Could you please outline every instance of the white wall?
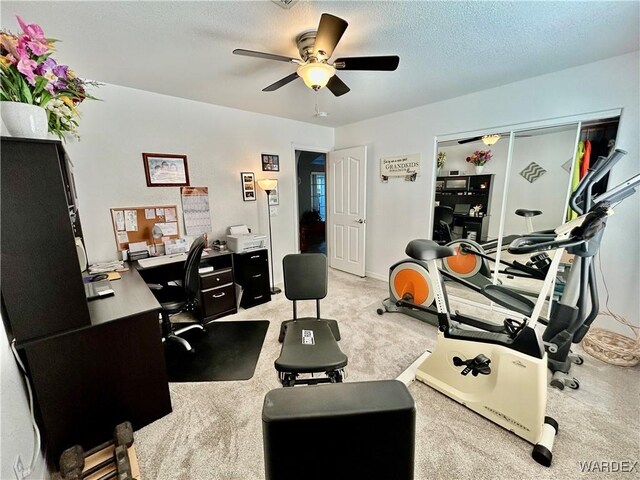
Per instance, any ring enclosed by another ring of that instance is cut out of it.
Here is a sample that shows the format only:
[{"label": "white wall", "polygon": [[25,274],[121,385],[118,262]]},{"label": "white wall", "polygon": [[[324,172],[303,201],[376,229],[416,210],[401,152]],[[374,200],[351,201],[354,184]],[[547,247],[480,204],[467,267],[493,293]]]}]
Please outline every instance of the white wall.
[{"label": "white wall", "polygon": [[[336,149],[358,145],[368,145],[370,154],[367,184],[368,190],[366,270],[368,275],[385,279],[390,265],[404,257],[404,248],[409,240],[429,237],[429,202],[433,195],[434,151],[436,136],[488,129],[499,131],[500,127],[622,107],[623,111],[618,137],[617,146],[628,151],[627,158],[618,165],[610,178],[613,185],[640,171],[638,134],[640,130],[639,51],[602,61],[510,84],[504,86],[345,126],[336,129]],[[603,241],[601,254],[603,267],[611,295],[610,308],[639,325],[639,301],[637,293],[640,282],[638,239],[640,235],[638,205],[640,200],[637,194],[618,207],[615,216],[610,219]],[[415,182],[393,181],[382,183],[379,179],[379,161],[381,157],[419,152],[423,161],[423,174]]]},{"label": "white wall", "polygon": [[[279,180],[279,206],[272,208],[275,214],[272,218],[276,284],[281,280],[281,259],[286,254],[297,251],[292,226],[298,210],[294,204],[295,170],[292,143],[332,149],[334,129],[112,85],[105,85],[94,92],[103,102],[87,101],[82,104],[81,142],[68,142],[66,148],[75,166],[74,171],[79,200],[79,208],[89,261],[93,262],[114,259],[117,251],[109,212],[111,207],[176,204],[181,213],[180,187],[147,187],[141,152],[187,154],[191,186],[208,186],[213,233],[210,239],[224,239],[229,225],[248,224],[255,232],[268,233],[265,192],[258,191],[258,201],[244,202],[241,194],[240,171],[255,172],[256,178],[275,178]],[[260,153],[271,153],[280,155],[280,172],[261,172]]]},{"label": "white wall", "polygon": [[[27,395],[21,375],[10,348],[5,329],[0,326],[0,421],[2,436],[0,440],[0,479],[15,479],[13,467],[18,455],[22,458],[23,467],[28,468],[33,454],[35,435],[32,428]],[[48,478],[43,455],[38,453],[33,474],[28,478],[39,479]]]}]

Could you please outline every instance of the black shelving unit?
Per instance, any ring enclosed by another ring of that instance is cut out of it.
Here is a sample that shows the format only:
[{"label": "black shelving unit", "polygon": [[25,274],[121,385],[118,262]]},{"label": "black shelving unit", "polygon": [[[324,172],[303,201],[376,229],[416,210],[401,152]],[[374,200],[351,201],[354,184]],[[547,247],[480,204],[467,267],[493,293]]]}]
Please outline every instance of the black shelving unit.
[{"label": "black shelving unit", "polygon": [[[437,177],[435,200],[442,206],[449,206],[455,211],[454,216],[453,231],[459,236],[482,242],[487,241],[489,220],[491,213],[491,202],[494,174],[484,175],[466,175]],[[481,216],[469,216],[469,211],[476,205],[482,205]],[[464,212],[460,211],[460,205],[468,205]],[[451,187],[456,184],[456,188]]]}]

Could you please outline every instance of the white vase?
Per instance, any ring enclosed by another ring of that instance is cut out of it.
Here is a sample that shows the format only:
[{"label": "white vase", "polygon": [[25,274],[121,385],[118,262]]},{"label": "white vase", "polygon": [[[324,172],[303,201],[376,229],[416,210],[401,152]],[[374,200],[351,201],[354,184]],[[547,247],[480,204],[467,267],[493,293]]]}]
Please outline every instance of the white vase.
[{"label": "white vase", "polygon": [[482,165],[476,165],[475,168],[475,173],[477,174],[481,174],[483,170],[484,166]]},{"label": "white vase", "polygon": [[17,102],[8,102],[4,101],[0,103],[0,111],[3,123],[11,136],[25,138],[48,139],[48,125],[47,116],[44,108],[39,106]]}]

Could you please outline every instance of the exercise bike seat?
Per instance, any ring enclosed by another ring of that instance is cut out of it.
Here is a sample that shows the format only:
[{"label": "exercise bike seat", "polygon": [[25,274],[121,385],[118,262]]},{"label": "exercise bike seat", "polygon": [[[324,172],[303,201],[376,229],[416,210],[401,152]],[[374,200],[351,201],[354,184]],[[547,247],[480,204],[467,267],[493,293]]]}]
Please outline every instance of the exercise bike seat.
[{"label": "exercise bike seat", "polygon": [[417,239],[410,242],[407,246],[405,252],[408,256],[414,259],[426,261],[457,255],[453,248],[439,245],[437,242],[425,239]]},{"label": "exercise bike seat", "polygon": [[535,304],[527,298],[503,286],[490,284],[482,287],[482,291],[485,296],[496,303],[508,309],[528,317],[532,315]]},{"label": "exercise bike seat", "polygon": [[313,319],[309,320],[295,321],[288,324],[280,355],[274,364],[277,372],[304,373],[319,373],[344,368],[348,362],[347,356],[341,351],[328,323],[322,320]]},{"label": "exercise bike seat", "polygon": [[526,218],[530,217],[534,217],[542,214],[543,212],[539,210],[519,209],[518,208],[515,212],[516,215],[521,216]]}]

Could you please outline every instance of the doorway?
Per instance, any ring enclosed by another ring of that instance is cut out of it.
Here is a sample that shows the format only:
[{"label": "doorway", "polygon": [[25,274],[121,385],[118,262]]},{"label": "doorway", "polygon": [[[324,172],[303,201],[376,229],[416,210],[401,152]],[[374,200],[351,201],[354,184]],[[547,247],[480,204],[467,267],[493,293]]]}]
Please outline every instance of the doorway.
[{"label": "doorway", "polygon": [[301,253],[327,253],[326,234],[326,154],[322,153],[295,149],[297,175],[298,195],[298,206],[299,248]]}]

